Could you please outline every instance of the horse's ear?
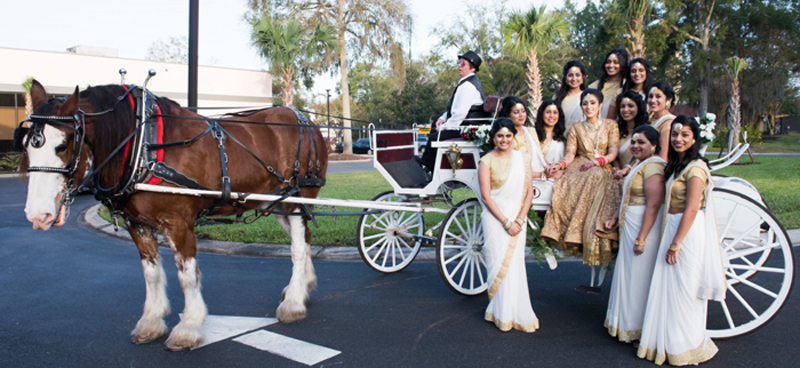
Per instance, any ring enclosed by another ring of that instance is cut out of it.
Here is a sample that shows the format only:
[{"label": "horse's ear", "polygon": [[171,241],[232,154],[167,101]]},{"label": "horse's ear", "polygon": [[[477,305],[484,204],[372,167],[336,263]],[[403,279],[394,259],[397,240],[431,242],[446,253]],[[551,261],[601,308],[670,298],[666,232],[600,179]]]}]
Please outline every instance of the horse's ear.
[{"label": "horse's ear", "polygon": [[48,101],[46,92],[44,88],[38,81],[34,79],[31,86],[30,90],[31,100],[33,104],[33,109],[34,111],[44,104]]},{"label": "horse's ear", "polygon": [[62,114],[66,113],[70,114],[74,114],[77,110],[79,95],[79,88],[77,85],[73,93],[59,108],[60,113]]}]

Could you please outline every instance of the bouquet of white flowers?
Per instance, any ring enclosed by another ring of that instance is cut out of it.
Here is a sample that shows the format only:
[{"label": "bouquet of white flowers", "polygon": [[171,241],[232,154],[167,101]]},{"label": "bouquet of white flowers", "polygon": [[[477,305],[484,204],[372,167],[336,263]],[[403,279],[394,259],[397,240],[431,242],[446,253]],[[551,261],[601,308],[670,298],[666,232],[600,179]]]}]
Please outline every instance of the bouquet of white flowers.
[{"label": "bouquet of white flowers", "polygon": [[703,117],[699,119],[699,123],[700,135],[701,140],[704,145],[709,145],[713,141],[715,137],[714,130],[716,126],[715,119],[716,121],[716,115],[712,113],[707,113]]},{"label": "bouquet of white flowers", "polygon": [[482,125],[480,126],[468,126],[460,127],[460,132],[461,136],[464,140],[478,144],[481,150],[488,152],[492,150],[492,147],[489,143],[489,134],[491,127],[490,125]]}]

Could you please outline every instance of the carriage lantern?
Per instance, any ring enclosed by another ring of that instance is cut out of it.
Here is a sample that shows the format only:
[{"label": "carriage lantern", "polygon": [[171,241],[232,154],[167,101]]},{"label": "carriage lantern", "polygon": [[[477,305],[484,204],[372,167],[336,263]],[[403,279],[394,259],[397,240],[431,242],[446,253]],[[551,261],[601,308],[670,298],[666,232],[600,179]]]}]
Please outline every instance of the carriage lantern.
[{"label": "carriage lantern", "polygon": [[463,163],[463,159],[459,156],[461,156],[461,151],[456,143],[452,143],[448,150],[446,152],[447,157],[453,172],[453,177],[457,176],[456,175],[456,170],[462,169]]}]

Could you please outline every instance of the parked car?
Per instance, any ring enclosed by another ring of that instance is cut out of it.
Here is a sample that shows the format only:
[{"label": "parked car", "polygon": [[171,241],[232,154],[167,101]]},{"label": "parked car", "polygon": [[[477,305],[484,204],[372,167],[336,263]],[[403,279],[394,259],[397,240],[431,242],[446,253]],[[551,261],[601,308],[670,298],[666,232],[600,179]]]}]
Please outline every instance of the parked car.
[{"label": "parked car", "polygon": [[335,144],[334,148],[334,152],[339,154],[343,153],[343,143],[341,142],[339,142]]},{"label": "parked car", "polygon": [[371,139],[369,138],[360,138],[355,142],[353,143],[352,148],[354,154],[366,154],[370,153],[370,143]]},{"label": "parked car", "polygon": [[418,135],[417,138],[417,143],[418,151],[420,155],[423,154],[426,146],[427,145],[428,137],[427,135]]}]

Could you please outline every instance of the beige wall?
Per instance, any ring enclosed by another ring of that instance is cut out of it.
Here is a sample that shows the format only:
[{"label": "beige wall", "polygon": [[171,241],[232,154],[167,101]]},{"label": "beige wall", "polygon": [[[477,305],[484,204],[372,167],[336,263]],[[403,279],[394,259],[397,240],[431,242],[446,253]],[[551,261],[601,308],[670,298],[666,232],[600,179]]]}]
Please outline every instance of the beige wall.
[{"label": "beige wall", "polygon": [[[171,98],[183,106],[187,105],[188,75],[188,66],[184,64],[165,63],[152,61],[83,55],[65,52],[50,52],[16,49],[0,48],[0,59],[2,63],[2,73],[0,73],[0,93],[23,93],[21,84],[29,77],[33,77],[43,84],[49,94],[71,94],[77,85],[82,90],[92,85],[115,84],[120,83],[119,68],[127,69],[126,84],[142,85],[150,68],[155,69],[157,73],[147,86],[155,95]],[[212,116],[229,111],[235,111],[250,107],[264,107],[272,105],[271,76],[268,72],[206,66],[198,66],[198,107],[233,107],[229,110],[200,110],[201,114]],[[12,139],[11,132],[7,132],[8,118],[5,114],[0,117],[2,124],[0,131],[0,140]],[[16,126],[11,108],[11,125]]]}]

